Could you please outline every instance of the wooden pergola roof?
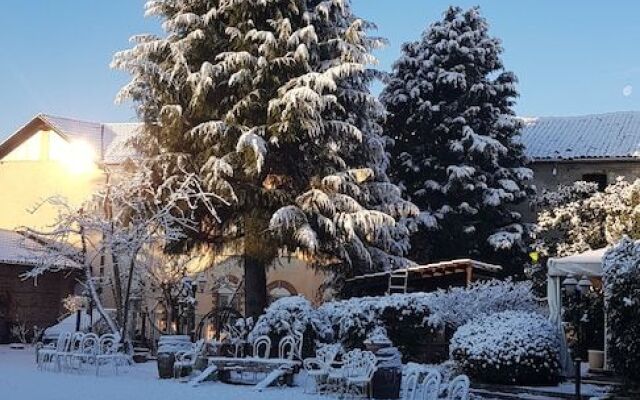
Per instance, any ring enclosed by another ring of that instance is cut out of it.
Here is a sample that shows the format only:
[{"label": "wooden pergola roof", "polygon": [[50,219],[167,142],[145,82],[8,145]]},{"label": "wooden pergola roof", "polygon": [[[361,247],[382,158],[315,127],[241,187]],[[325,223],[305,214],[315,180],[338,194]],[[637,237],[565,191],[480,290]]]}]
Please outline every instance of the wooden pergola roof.
[{"label": "wooden pergola roof", "polygon": [[354,282],[388,276],[393,272],[398,273],[407,272],[410,276],[417,275],[421,278],[425,278],[449,275],[459,273],[468,273],[469,270],[480,270],[491,273],[497,273],[501,271],[503,267],[496,265],[482,262],[470,259],[455,259],[457,260],[446,261],[424,265],[416,266],[408,268],[362,275],[347,279],[346,282]]}]

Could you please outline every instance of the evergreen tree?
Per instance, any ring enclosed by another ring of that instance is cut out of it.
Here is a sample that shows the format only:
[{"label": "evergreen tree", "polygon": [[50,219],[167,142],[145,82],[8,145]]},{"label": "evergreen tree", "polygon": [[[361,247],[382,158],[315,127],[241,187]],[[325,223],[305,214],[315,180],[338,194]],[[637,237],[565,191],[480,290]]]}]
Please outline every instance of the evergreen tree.
[{"label": "evergreen tree", "polygon": [[412,238],[412,257],[421,262],[464,257],[472,257],[509,266],[522,266],[527,252],[528,229],[520,221],[520,215],[512,209],[532,192],[532,171],[527,168],[522,145],[518,139],[521,122],[514,116],[513,105],[517,95],[515,74],[504,70],[501,58],[502,50],[499,39],[490,36],[487,23],[476,7],[464,12],[459,7],[450,7],[444,14],[443,20],[433,23],[423,34],[421,40],[403,45],[403,56],[395,63],[392,75],[381,97],[389,112],[385,131],[395,142],[392,152],[392,173],[411,201],[423,210],[415,221],[418,231]]},{"label": "evergreen tree", "polygon": [[248,315],[261,314],[266,301],[265,268],[276,256],[280,245],[305,254],[314,265],[341,265],[343,273],[354,274],[407,264],[408,230],[400,221],[418,212],[416,207],[400,198],[400,190],[389,182],[386,172],[388,161],[381,127],[375,122],[383,116],[383,107],[367,88],[377,73],[367,67],[375,61],[370,52],[383,42],[366,34],[371,25],[353,15],[348,0],[156,0],[146,3],[147,15],[159,17],[167,34],[161,37],[146,35],[134,37],[134,48],[115,54],[113,66],[131,73],[133,80],[120,91],[119,100],[133,99],[146,128],[140,144],[143,152],[157,161],[158,170],[169,175],[185,170],[201,173],[203,186],[230,200],[217,206],[219,221],[203,218],[199,232],[192,234],[192,242],[216,245],[240,242],[244,259]]}]

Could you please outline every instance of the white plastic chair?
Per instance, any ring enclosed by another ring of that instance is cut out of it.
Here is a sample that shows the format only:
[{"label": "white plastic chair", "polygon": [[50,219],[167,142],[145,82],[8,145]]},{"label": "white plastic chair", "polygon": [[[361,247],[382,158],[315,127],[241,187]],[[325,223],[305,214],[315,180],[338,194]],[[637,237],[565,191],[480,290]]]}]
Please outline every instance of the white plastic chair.
[{"label": "white plastic chair", "polygon": [[123,360],[123,356],[119,351],[120,349],[119,338],[111,333],[100,336],[98,348],[98,353],[96,356],[96,375],[99,375],[99,371],[102,364],[112,364],[117,375],[118,371],[118,365]]},{"label": "white plastic chair", "polygon": [[253,344],[253,358],[261,358],[268,359],[270,355],[271,347],[271,341],[269,337],[265,335],[266,336],[261,336],[256,339]]},{"label": "white plastic chair", "polygon": [[357,394],[363,396],[370,397],[371,393],[371,382],[374,374],[377,369],[377,360],[374,354],[369,351],[362,351],[357,349],[350,352],[345,355],[343,368],[346,372],[345,377],[345,392],[353,395]]},{"label": "white plastic chair", "polygon": [[55,355],[61,352],[63,352],[69,341],[72,333],[67,332],[63,332],[59,334],[59,335],[54,345],[49,345],[38,349],[36,360],[37,365],[39,369],[43,369],[47,364],[52,363],[55,358]]},{"label": "white plastic chair", "polygon": [[68,370],[73,367],[72,363],[74,356],[80,353],[82,342],[85,335],[83,332],[76,332],[72,334],[72,335],[67,348],[66,351],[62,352],[58,355],[59,360],[62,360],[62,363],[59,363],[59,369],[63,369]]},{"label": "white plastic chair", "polygon": [[317,349],[316,352],[316,357],[310,358],[303,360],[303,367],[306,373],[305,379],[302,392],[307,393],[308,379],[312,378],[314,381],[316,393],[321,392],[320,383],[324,384],[329,374],[330,369],[338,354],[340,354],[342,347],[337,344],[326,345]]},{"label": "white plastic chair", "polygon": [[294,339],[296,344],[296,349],[295,347],[296,353],[294,357],[295,358],[299,359],[297,360],[302,360],[303,355],[302,354],[303,348],[304,336],[302,332],[294,331],[292,335]]},{"label": "white plastic chair", "polygon": [[459,375],[449,383],[447,391],[447,400],[469,400],[469,392],[470,382],[469,378],[465,375]]},{"label": "white plastic chair", "polygon": [[421,400],[438,400],[440,391],[440,387],[442,380],[442,375],[436,370],[431,370],[423,380],[421,385],[420,390],[422,396]]},{"label": "white plastic chair", "polygon": [[295,357],[297,352],[296,347],[297,344],[295,340],[292,336],[285,336],[280,340],[278,348],[278,355],[280,359],[286,359],[291,360]]},{"label": "white plastic chair", "polygon": [[92,333],[86,333],[82,339],[79,351],[74,354],[73,357],[79,364],[80,367],[84,364],[95,364],[95,358],[99,351],[99,338],[96,334]]},{"label": "white plastic chair", "polygon": [[401,398],[404,400],[417,400],[418,383],[420,374],[420,371],[416,369],[413,369],[403,376],[402,383],[402,391]]}]

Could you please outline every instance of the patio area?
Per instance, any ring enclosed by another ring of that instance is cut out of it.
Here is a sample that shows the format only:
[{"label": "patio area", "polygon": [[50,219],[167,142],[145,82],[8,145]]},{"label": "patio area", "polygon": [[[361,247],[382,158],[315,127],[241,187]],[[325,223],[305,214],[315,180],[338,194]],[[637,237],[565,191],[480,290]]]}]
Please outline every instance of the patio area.
[{"label": "patio area", "polygon": [[159,380],[155,362],[134,365],[119,372],[117,376],[109,371],[96,378],[94,371],[88,370],[80,375],[76,373],[62,373],[43,371],[38,371],[35,361],[34,349],[14,350],[6,346],[0,346],[0,390],[2,399],[13,400],[23,399],[72,400],[84,400],[143,399],[166,400],[186,397],[192,400],[209,400],[215,398],[230,400],[245,400],[249,398],[264,400],[326,399],[327,397],[303,393],[300,374],[296,376],[296,386],[285,389],[275,387],[266,389],[259,393],[251,386],[232,385],[215,382],[209,382],[196,387],[174,380]]}]

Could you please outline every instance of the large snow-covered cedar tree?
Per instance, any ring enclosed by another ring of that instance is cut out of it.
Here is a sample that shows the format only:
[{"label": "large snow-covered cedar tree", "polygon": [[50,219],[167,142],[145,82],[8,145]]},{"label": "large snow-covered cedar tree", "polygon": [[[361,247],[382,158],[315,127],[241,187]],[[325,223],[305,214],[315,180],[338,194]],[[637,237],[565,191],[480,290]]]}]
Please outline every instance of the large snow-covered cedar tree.
[{"label": "large snow-covered cedar tree", "polygon": [[378,73],[368,67],[376,61],[370,53],[383,42],[365,33],[372,25],[354,15],[347,0],[157,0],[146,2],[146,14],[161,19],[164,36],[144,35],[133,37],[134,48],[115,54],[113,67],[129,72],[133,79],[120,91],[119,100],[133,100],[146,127],[141,143],[144,153],[158,160],[158,168],[171,171],[176,164],[201,174],[204,187],[234,198],[230,206],[217,206],[221,223],[203,219],[200,232],[192,235],[195,243],[216,244],[241,241],[244,260],[247,315],[261,314],[266,301],[265,268],[276,256],[278,248],[285,244],[290,251],[302,253],[316,265],[341,265],[348,275],[407,264],[408,232],[402,221],[418,212],[416,207],[400,198],[400,189],[389,182],[386,172],[388,161],[381,127],[376,123],[383,115],[383,107],[367,88]]},{"label": "large snow-covered cedar tree", "polygon": [[412,237],[412,258],[421,262],[466,257],[501,263],[506,266],[522,266],[527,253],[528,229],[520,223],[521,216],[512,207],[524,200],[532,190],[532,171],[527,168],[523,148],[518,139],[521,122],[514,116],[513,105],[517,95],[515,74],[503,70],[500,40],[489,35],[487,22],[476,7],[463,12],[459,7],[451,7],[444,14],[444,19],[429,26],[419,41],[404,44],[401,58],[395,63],[390,80],[381,97],[389,112],[385,133],[396,141],[392,151],[392,175],[406,192],[408,198],[422,210],[415,222],[419,231]]}]

